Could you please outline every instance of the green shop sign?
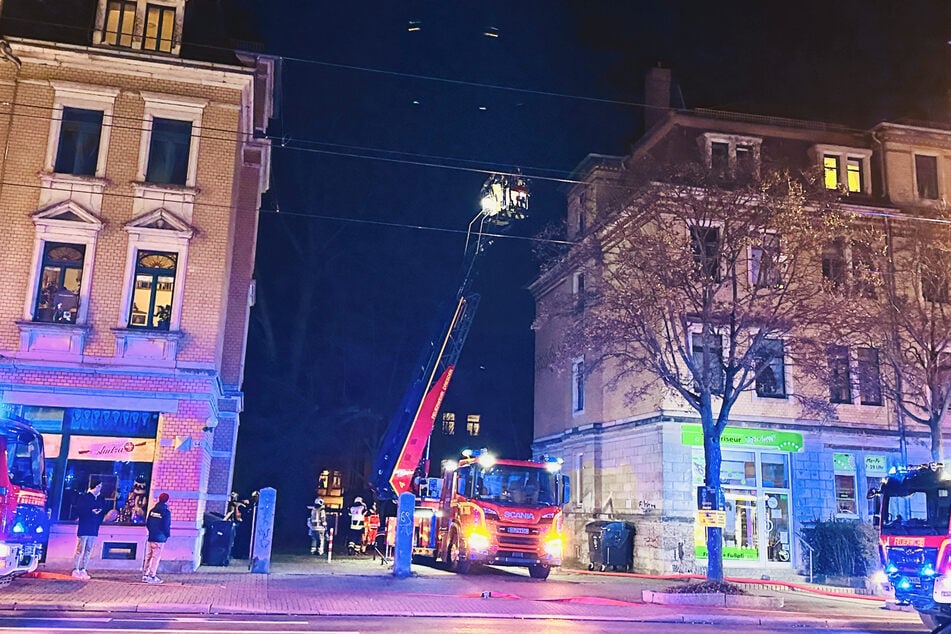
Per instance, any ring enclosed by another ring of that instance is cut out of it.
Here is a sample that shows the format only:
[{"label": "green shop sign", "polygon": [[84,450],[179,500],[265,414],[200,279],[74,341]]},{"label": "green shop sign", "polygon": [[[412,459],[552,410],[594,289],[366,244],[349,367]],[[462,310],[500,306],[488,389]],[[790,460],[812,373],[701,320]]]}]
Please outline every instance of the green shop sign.
[{"label": "green shop sign", "polygon": [[[803,438],[801,434],[794,432],[754,429],[746,428],[726,427],[721,436],[721,446],[738,446],[761,449],[771,449],[789,452],[800,452],[803,447]],[[703,446],[703,431],[701,425],[685,424],[682,428],[682,445],[687,446]]]}]

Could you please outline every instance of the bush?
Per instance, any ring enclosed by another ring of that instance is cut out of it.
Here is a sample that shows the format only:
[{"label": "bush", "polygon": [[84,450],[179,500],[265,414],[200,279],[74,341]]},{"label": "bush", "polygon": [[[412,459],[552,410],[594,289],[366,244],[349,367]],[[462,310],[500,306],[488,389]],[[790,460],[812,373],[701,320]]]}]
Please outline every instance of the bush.
[{"label": "bush", "polygon": [[[875,571],[879,567],[878,536],[873,526],[858,520],[836,520],[820,521],[816,520],[814,526],[802,530],[805,540],[813,549],[813,570],[815,574],[831,576],[841,576],[864,577]],[[808,559],[808,551],[803,555]]]}]

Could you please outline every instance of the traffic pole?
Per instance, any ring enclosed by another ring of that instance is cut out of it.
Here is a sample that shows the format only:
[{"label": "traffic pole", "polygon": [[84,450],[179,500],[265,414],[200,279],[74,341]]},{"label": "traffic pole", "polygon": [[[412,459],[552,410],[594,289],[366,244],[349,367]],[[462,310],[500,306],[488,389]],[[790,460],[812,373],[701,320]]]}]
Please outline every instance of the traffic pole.
[{"label": "traffic pole", "polygon": [[327,559],[328,563],[332,561],[334,530],[332,527],[329,531],[328,546]]}]

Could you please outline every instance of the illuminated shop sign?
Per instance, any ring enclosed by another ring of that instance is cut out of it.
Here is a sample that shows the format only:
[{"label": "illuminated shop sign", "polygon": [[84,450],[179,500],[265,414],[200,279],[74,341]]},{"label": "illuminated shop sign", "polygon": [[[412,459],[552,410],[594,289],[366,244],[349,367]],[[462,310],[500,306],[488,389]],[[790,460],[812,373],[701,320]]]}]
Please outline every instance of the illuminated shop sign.
[{"label": "illuminated shop sign", "polygon": [[68,459],[73,460],[104,460],[126,462],[152,462],[155,451],[155,440],[143,438],[110,438],[99,436],[73,436],[70,438]]},{"label": "illuminated shop sign", "polygon": [[[796,432],[730,427],[726,427],[721,436],[721,446],[739,446],[760,449],[770,449],[791,452],[800,452],[803,448],[803,436]],[[682,445],[687,446],[703,446],[703,431],[701,425],[685,424],[682,428]]]}]

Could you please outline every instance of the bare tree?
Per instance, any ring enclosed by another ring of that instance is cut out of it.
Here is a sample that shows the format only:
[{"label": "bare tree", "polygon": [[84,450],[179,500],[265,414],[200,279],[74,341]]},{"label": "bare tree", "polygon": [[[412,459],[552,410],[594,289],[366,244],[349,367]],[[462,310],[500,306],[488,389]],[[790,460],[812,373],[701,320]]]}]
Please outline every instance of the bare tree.
[{"label": "bare tree", "polygon": [[[563,328],[560,347],[551,351],[553,367],[565,367],[564,360],[584,356],[585,374],[599,372],[609,388],[621,390],[629,404],[651,397],[659,406],[673,399],[693,409],[701,421],[704,436],[705,486],[720,491],[721,435],[739,398],[754,390],[765,396],[786,395],[783,367],[795,366],[799,384],[813,387],[790,396],[800,401],[804,415],[833,418],[827,383],[831,375],[826,348],[846,299],[823,292],[822,245],[850,227],[849,216],[806,177],[773,171],[757,179],[728,180],[694,165],[682,165],[661,174],[638,166],[629,172],[648,176],[626,182],[623,203],[599,226],[559,259],[551,275],[584,272],[583,295],[546,300],[539,306],[539,320],[555,320]],[[722,528],[707,527],[708,579],[722,581]]]},{"label": "bare tree", "polygon": [[866,253],[867,269],[862,271],[865,285],[870,289],[869,300],[861,304],[864,310],[861,330],[865,338],[881,352],[885,372],[882,377],[886,395],[895,405],[901,425],[906,421],[925,426],[930,432],[932,460],[940,461],[944,456],[941,423],[951,405],[951,296],[951,210],[942,207],[925,216],[885,219],[871,225],[860,237]]}]

